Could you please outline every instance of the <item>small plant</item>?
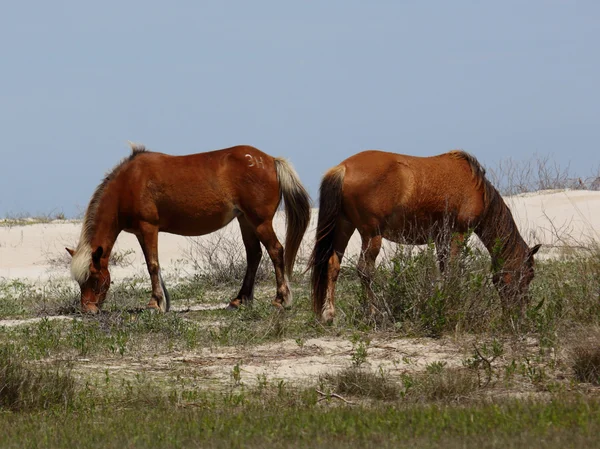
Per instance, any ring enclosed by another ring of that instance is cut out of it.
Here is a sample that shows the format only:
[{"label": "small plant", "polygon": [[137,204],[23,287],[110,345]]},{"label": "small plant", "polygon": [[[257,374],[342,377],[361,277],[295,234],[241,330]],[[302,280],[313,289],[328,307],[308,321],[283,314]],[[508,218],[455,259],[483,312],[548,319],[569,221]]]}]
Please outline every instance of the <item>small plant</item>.
[{"label": "small plant", "polygon": [[257,376],[256,392],[260,395],[266,388],[268,384],[267,378],[266,374],[262,373],[258,373]]},{"label": "small plant", "polygon": [[239,386],[243,385],[242,381],[241,380],[241,371],[240,364],[236,363],[232,369],[231,374],[231,378],[234,382],[234,386]]},{"label": "small plant", "polygon": [[541,386],[547,378],[547,375],[543,366],[533,363],[528,357],[524,357],[524,362],[521,363],[521,373],[533,384],[537,386]]},{"label": "small plant", "polygon": [[436,361],[426,365],[426,371],[428,374],[437,375],[442,373],[447,364],[446,362],[440,361]]},{"label": "small plant", "polygon": [[[502,343],[495,339],[489,344],[484,344],[480,349],[474,344],[474,352],[472,356],[463,361],[464,366],[476,371],[478,378],[480,387],[487,387],[491,381],[493,373],[493,368],[492,363],[499,357],[503,355],[504,351]],[[480,375],[480,370],[483,370],[486,376],[486,380],[483,384]]]},{"label": "small plant", "polygon": [[353,347],[353,351],[351,357],[353,367],[359,368],[366,362],[368,353],[368,348],[370,344],[370,339],[359,334],[354,334],[351,339]]}]

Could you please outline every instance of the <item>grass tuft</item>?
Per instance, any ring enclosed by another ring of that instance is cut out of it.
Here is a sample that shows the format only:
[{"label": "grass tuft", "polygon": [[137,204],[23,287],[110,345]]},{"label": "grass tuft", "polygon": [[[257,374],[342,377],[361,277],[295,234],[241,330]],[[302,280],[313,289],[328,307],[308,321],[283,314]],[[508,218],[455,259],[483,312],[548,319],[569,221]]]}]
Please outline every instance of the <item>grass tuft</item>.
[{"label": "grass tuft", "polygon": [[42,368],[36,370],[28,366],[12,346],[0,346],[0,408],[16,411],[29,410],[47,409],[53,406],[60,405],[67,407],[72,403],[75,397],[75,382],[69,372],[64,373],[59,370],[48,367]]},{"label": "grass tuft", "polygon": [[572,355],[573,359],[572,366],[575,376],[579,381],[591,383],[595,385],[600,385],[600,347],[590,344],[577,346],[572,351]]},{"label": "grass tuft", "polygon": [[383,371],[376,373],[368,369],[351,366],[340,371],[334,374],[325,374],[320,377],[320,383],[328,385],[334,393],[359,397],[390,401],[400,398],[400,386],[388,379]]}]

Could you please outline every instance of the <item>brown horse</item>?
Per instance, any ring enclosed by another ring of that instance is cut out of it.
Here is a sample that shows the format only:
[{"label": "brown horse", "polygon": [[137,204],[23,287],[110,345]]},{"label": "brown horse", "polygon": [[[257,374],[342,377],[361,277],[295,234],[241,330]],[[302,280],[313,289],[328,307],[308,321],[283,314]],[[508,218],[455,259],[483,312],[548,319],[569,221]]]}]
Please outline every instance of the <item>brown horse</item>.
[{"label": "brown horse", "polygon": [[462,151],[455,151],[432,157],[416,157],[378,151],[365,151],[352,156],[326,173],[320,186],[320,205],[315,246],[311,257],[313,302],[315,313],[327,323],[334,318],[334,293],[343,255],[353,231],[357,228],[362,238],[362,249],[358,264],[359,275],[366,290],[368,304],[373,305],[372,277],[383,238],[399,243],[424,244],[431,240],[435,242],[441,271],[445,269],[448,257],[456,253],[463,234],[473,228],[491,255],[494,271],[493,281],[506,305],[511,300],[524,298],[534,274],[534,255],[541,245],[529,248],[520,235],[509,209],[498,192],[485,177],[485,171],[474,157]]},{"label": "brown horse", "polygon": [[[265,246],[275,268],[277,292],[274,304],[279,307],[291,305],[292,296],[286,276],[291,274],[298,249],[310,219],[310,199],[293,168],[286,160],[272,157],[251,146],[238,146],[221,150],[183,156],[174,156],[145,150],[144,146],[131,144],[132,154],[113,169],[96,189],[87,208],[78,245],[75,250],[66,248],[72,257],[71,271],[81,288],[81,308],[83,312],[97,313],[111,284],[108,263],[113,245],[121,230],[135,234],[143,250],[152,286],[152,296],[147,308],[169,311],[169,297],[162,279],[157,250],[159,231],[188,236],[198,236],[218,230],[237,217],[239,223],[247,257],[247,269],[239,294],[229,304],[233,308],[253,299],[255,275],[262,255],[261,243]],[[283,196],[287,220],[287,231],[285,253],[273,229],[272,220]]]}]

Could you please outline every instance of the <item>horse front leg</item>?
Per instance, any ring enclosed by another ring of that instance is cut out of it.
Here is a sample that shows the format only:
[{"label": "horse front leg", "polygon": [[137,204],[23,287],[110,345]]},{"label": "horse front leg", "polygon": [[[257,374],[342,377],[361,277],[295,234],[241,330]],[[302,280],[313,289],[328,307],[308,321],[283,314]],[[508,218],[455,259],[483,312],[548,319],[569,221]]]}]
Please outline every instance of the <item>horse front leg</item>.
[{"label": "horse front leg", "polygon": [[437,238],[435,242],[438,262],[441,274],[444,276],[448,276],[449,272],[448,268],[454,266],[455,262],[460,255],[465,243],[465,235],[461,233],[452,233],[452,234]]},{"label": "horse front leg", "polygon": [[143,251],[151,281],[152,291],[152,296],[147,306],[148,309],[155,309],[164,313],[170,310],[170,299],[162,278],[158,258],[158,227],[148,223],[142,223],[137,237]]},{"label": "horse front leg", "polygon": [[230,309],[236,309],[243,304],[251,304],[253,300],[254,290],[256,275],[262,256],[262,251],[260,241],[256,235],[252,226],[243,216],[239,216],[238,221],[241,229],[242,239],[245,247],[247,259],[247,270],[240,290],[236,298],[231,301],[228,307]]}]

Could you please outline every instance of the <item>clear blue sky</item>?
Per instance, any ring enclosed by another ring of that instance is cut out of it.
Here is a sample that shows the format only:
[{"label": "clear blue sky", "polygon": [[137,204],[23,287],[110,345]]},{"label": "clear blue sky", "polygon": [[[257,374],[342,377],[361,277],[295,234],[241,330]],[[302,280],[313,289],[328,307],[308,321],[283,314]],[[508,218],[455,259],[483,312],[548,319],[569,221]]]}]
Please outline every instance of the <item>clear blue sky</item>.
[{"label": "clear blue sky", "polygon": [[358,151],[373,148],[418,155],[434,155],[460,146],[489,166],[503,158],[527,159],[535,153],[550,154],[583,176],[600,164],[600,1],[352,1],[186,1],[160,2],[152,1],[61,1],[3,2],[0,11],[0,215],[62,211],[70,216],[82,211],[105,172],[130,152],[125,140],[140,142],[160,152],[183,154],[251,143],[270,154],[289,157],[315,199],[322,172]]}]

